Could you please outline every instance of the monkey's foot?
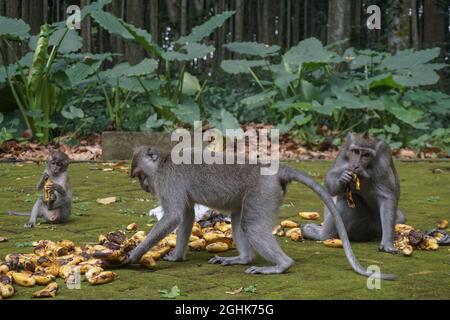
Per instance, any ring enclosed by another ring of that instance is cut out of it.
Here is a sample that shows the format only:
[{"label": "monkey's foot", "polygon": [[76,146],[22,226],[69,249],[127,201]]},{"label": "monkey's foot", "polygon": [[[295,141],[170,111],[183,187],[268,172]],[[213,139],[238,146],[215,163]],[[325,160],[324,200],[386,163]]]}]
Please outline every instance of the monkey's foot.
[{"label": "monkey's foot", "polygon": [[186,257],[182,255],[178,254],[175,253],[175,251],[171,251],[163,257],[164,260],[174,262],[178,262],[185,261],[186,259]]},{"label": "monkey's foot", "polygon": [[24,228],[28,229],[33,228],[35,224],[31,222],[29,222],[25,224],[24,227]]},{"label": "monkey's foot", "polygon": [[245,273],[250,274],[280,274],[286,271],[289,267],[278,266],[277,264],[277,266],[263,267],[259,267],[253,266],[245,270]]},{"label": "monkey's foot", "polygon": [[315,240],[317,241],[322,240],[320,235],[321,233],[322,226],[312,223],[311,223],[304,225],[303,228],[302,227],[303,235],[306,239]]},{"label": "monkey's foot", "polygon": [[382,245],[384,244],[380,245],[379,249],[377,249],[381,252],[384,252],[394,254],[399,254],[400,252],[399,250],[392,245]]},{"label": "monkey's foot", "polygon": [[208,263],[212,264],[231,265],[246,265],[250,263],[252,259],[241,257],[243,256],[225,257],[215,256],[208,261]]}]

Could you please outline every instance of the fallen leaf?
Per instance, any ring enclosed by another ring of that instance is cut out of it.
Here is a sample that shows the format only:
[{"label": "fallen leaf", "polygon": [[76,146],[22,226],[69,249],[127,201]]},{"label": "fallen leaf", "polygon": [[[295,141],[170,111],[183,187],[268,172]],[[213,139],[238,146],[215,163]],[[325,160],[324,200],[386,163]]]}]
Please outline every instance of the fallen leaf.
[{"label": "fallen leaf", "polygon": [[117,197],[109,197],[105,198],[100,198],[96,200],[96,202],[102,204],[106,205],[108,204],[115,203],[117,201]]},{"label": "fallen leaf", "polygon": [[2,237],[0,237],[0,242],[7,242],[8,240],[8,238]]},{"label": "fallen leaf", "polygon": [[180,296],[181,291],[180,290],[178,287],[179,286],[174,286],[169,290],[158,290],[158,291],[161,296],[161,297],[169,299],[174,299],[179,296]]},{"label": "fallen leaf", "polygon": [[112,168],[105,168],[101,171],[107,172],[111,172],[115,170]]},{"label": "fallen leaf", "polygon": [[226,291],[225,293],[232,295],[235,295],[241,293],[243,291],[243,287],[242,287],[235,289],[231,291]]}]

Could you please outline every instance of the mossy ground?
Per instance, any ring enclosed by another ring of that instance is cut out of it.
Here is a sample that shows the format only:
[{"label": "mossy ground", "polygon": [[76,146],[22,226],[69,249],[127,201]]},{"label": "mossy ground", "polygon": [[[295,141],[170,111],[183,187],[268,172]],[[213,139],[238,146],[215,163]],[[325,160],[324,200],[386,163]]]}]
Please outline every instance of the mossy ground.
[{"label": "mossy ground", "polygon": [[[180,263],[158,261],[156,271],[148,271],[137,266],[118,269],[119,278],[110,284],[99,286],[90,286],[83,282],[81,290],[69,290],[59,278],[60,289],[57,299],[159,299],[158,289],[169,289],[176,284],[180,288],[184,299],[450,299],[450,247],[442,247],[436,252],[415,251],[412,257],[403,257],[377,252],[378,242],[353,243],[354,250],[362,265],[379,264],[383,272],[395,273],[399,276],[397,281],[382,281],[380,290],[368,290],[365,278],[354,273],[349,266],[342,249],[327,248],[313,241],[298,242],[277,238],[287,254],[296,261],[287,274],[265,276],[244,274],[245,266],[224,267],[206,263],[212,254],[204,252],[188,252],[188,261]],[[76,197],[73,206],[73,214],[69,223],[62,225],[41,224],[31,230],[23,230],[26,217],[0,215],[0,236],[9,238],[8,242],[0,243],[0,259],[10,252],[31,252],[32,247],[20,247],[21,244],[41,239],[69,239],[81,244],[96,241],[99,234],[122,228],[132,222],[137,222],[143,230],[149,231],[147,224],[152,221],[146,214],[149,209],[157,205],[154,199],[139,189],[138,183],[129,179],[124,172],[106,172],[96,169],[102,164],[92,163],[73,163],[70,168],[72,186]],[[408,223],[419,229],[427,229],[433,227],[439,218],[450,219],[450,163],[396,163],[401,180],[401,208],[407,213]],[[35,186],[44,165],[28,164],[0,164],[0,212],[12,209],[22,211],[30,210],[37,195]],[[277,219],[290,218],[301,222],[297,214],[300,211],[322,211],[322,205],[314,194],[298,184],[292,184]],[[291,163],[291,165],[313,174],[322,182],[323,175],[330,166],[330,162]],[[37,288],[16,287],[17,293],[13,299],[28,299]],[[256,293],[226,294],[230,289],[256,285]],[[100,205],[94,200],[110,196],[118,196],[122,201],[108,205]],[[436,174],[431,172],[435,168],[441,168],[444,172]],[[231,250],[225,255],[235,255],[237,250]],[[265,264],[260,258],[255,264]]]}]

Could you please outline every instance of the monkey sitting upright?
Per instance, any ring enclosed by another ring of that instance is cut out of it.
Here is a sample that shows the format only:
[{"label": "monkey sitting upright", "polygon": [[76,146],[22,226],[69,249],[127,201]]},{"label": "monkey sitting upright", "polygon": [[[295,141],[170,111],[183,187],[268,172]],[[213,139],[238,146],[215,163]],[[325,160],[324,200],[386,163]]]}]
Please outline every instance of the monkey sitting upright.
[{"label": "monkey sitting upright", "polygon": [[[394,246],[394,228],[396,223],[405,223],[405,217],[398,207],[400,192],[399,179],[392,159],[390,147],[385,142],[376,139],[366,134],[349,134],[344,145],[341,147],[332,169],[326,174],[325,187],[334,198],[338,211],[345,225],[350,241],[365,241],[381,238],[379,250],[384,252],[397,253],[398,251]],[[315,224],[306,224],[303,229],[304,238],[315,240],[324,240],[337,237],[338,235],[333,218],[325,207],[324,212],[324,222],[322,226]],[[356,177],[359,181],[355,183]]]},{"label": "monkey sitting upright", "polygon": [[[292,181],[301,182],[317,193],[336,219],[338,233],[342,240],[346,256],[353,269],[358,273],[365,276],[373,276],[357,262],[352,250],[345,229],[330,195],[316,182],[303,172],[282,165],[274,175],[261,175],[261,165],[241,164],[176,164],[172,161],[170,153],[164,153],[153,147],[145,146],[134,153],[129,176],[137,177],[143,190],[153,193],[157,196],[165,213],[152,229],[145,240],[129,253],[125,263],[137,263],[141,256],[178,226],[177,241],[175,249],[164,258],[170,261],[184,261],[194,219],[194,204],[198,203],[223,211],[231,211],[233,238],[240,254],[234,257],[214,257],[208,262],[223,265],[249,264],[253,262],[256,252],[274,265],[258,267],[254,266],[247,269],[245,273],[275,274],[285,272],[293,262],[281,249],[271,232],[275,215],[282,202],[288,183]],[[392,279],[396,276],[389,274],[380,274],[380,278]],[[191,159],[197,155],[190,153]]]},{"label": "monkey sitting upright", "polygon": [[51,152],[48,158],[46,168],[43,173],[37,186],[38,190],[44,190],[44,197],[40,197],[35,203],[31,213],[21,213],[14,211],[8,211],[7,213],[11,215],[30,216],[30,221],[23,226],[26,228],[32,228],[36,223],[38,217],[43,217],[48,223],[62,223],[67,221],[71,212],[72,192],[69,181],[68,172],[69,158],[65,153],[57,150]]}]

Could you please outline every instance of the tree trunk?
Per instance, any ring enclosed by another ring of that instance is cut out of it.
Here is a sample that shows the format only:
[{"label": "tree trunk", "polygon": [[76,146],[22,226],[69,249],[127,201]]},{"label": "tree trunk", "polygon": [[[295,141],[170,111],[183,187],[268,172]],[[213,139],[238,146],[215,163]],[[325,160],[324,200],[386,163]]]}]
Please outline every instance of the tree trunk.
[{"label": "tree trunk", "polygon": [[[216,47],[215,56],[215,62],[216,68],[218,67],[223,59],[224,55],[224,49],[223,45],[225,41],[225,25],[215,30],[215,49]],[[223,0],[220,0],[215,3],[215,11],[214,11],[216,15],[224,11],[225,7],[225,4]]]},{"label": "tree trunk", "polygon": [[424,22],[424,42],[425,46],[430,47],[438,45],[443,45],[446,41],[446,37],[447,20],[448,18],[444,10],[440,8],[438,4],[434,1],[424,0],[424,14],[423,18]]},{"label": "tree trunk", "polygon": [[[12,0],[6,0],[5,3],[5,12],[6,16],[14,18],[20,18],[20,1]],[[7,54],[8,59],[8,63],[10,63],[14,62],[20,58],[19,51],[20,53],[20,45],[16,42],[11,42],[10,41],[11,47],[8,47]]]},{"label": "tree trunk", "polygon": [[411,0],[411,29],[412,47],[416,50],[420,49],[419,48],[419,36],[418,27],[417,4],[416,0]]},{"label": "tree trunk", "polygon": [[[124,10],[124,5],[123,0],[113,0],[112,4],[111,5],[111,13],[117,17],[122,18],[124,17],[123,8]],[[114,53],[118,53],[123,54],[124,52],[124,44],[121,38],[117,36],[113,35],[111,37],[111,42],[112,50]],[[114,58],[115,63],[116,62],[123,61],[123,56],[121,57]]]},{"label": "tree trunk", "polygon": [[[234,41],[238,42],[242,42],[244,38],[244,12],[245,8],[244,4],[244,0],[236,0],[236,11],[234,19],[235,23],[234,28]],[[234,58],[239,60],[240,56],[238,53],[234,53]]]},{"label": "tree trunk", "polygon": [[287,0],[287,4],[286,6],[287,10],[286,19],[286,49],[289,49],[291,46],[291,33],[292,27],[291,10],[292,6],[291,4],[291,0]]},{"label": "tree trunk", "polygon": [[181,11],[180,30],[180,36],[183,36],[187,34],[187,0],[181,0]]},{"label": "tree trunk", "polygon": [[362,28],[366,28],[365,24],[366,23],[361,20],[362,4],[362,0],[353,0],[351,1],[351,5],[352,27],[351,25],[352,32],[351,30],[352,36],[352,41],[351,45],[357,47],[357,48],[361,47],[361,38]]},{"label": "tree trunk", "polygon": [[285,4],[286,6],[285,0],[280,0],[279,4],[278,21],[278,30],[277,39],[278,44],[282,49],[284,46],[285,31],[286,19],[286,11]]},{"label": "tree trunk", "polygon": [[165,0],[167,8],[167,10],[170,22],[174,24],[177,22],[178,18],[178,11],[177,0]]},{"label": "tree trunk", "polygon": [[309,2],[308,0],[304,0],[304,9],[303,15],[304,13],[303,20],[303,39],[304,39],[308,38],[308,30],[309,30],[308,26],[309,20],[308,18]]},{"label": "tree trunk", "polygon": [[293,46],[297,45],[300,40],[300,29],[301,9],[301,5],[300,1],[296,0],[295,2],[294,0],[294,9],[293,7],[294,13],[292,27],[292,42]]},{"label": "tree trunk", "polygon": [[[144,0],[134,0],[132,1],[127,1],[127,22],[141,29],[145,28],[144,13],[142,9],[144,8]],[[130,64],[136,64],[141,61],[144,57],[144,51],[141,46],[134,42],[128,42],[125,47],[126,57]]]},{"label": "tree trunk", "polygon": [[[330,1],[328,4],[328,18],[327,43],[329,44],[338,41],[350,38],[351,34],[351,30],[350,23],[351,19],[350,16],[351,8],[349,0],[342,0],[340,1]],[[343,46],[340,46],[339,51],[342,52],[343,50]]]},{"label": "tree trunk", "polygon": [[158,0],[151,0],[149,6],[150,4],[150,31],[153,39],[155,43],[159,43],[159,32],[160,34],[158,22],[159,20],[158,16],[159,14],[159,5]]},{"label": "tree trunk", "polygon": [[[82,20],[81,27],[81,36],[83,40],[82,52],[92,52],[92,35],[91,33],[92,21],[90,17],[87,17]],[[81,8],[90,4],[91,0],[81,0],[80,5],[81,3]]]},{"label": "tree trunk", "polygon": [[410,42],[409,17],[408,13],[409,9],[409,1],[403,0],[396,0],[391,2],[392,21],[390,31],[388,37],[388,44],[389,50],[393,53],[404,48],[408,47]]}]

